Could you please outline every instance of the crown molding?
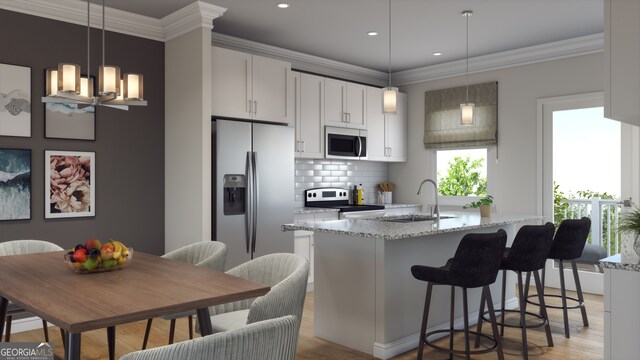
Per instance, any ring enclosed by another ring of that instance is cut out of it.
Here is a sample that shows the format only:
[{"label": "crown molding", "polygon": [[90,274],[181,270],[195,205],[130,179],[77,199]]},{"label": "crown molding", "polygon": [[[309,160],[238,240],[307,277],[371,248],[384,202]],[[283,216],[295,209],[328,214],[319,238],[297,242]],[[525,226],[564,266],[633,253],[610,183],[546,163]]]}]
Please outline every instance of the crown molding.
[{"label": "crown molding", "polygon": [[269,57],[286,61],[291,63],[293,68],[301,70],[358,82],[383,86],[387,84],[388,74],[383,72],[324,58],[273,46],[239,38],[214,32],[212,35],[212,45]]},{"label": "crown molding", "polygon": [[227,9],[200,1],[196,1],[166,16],[160,20],[164,31],[164,40],[167,41],[191,31],[200,28],[204,28],[213,29],[213,20],[223,15]]},{"label": "crown molding", "polygon": [[[513,50],[476,57],[469,59],[469,73],[476,73],[560,59],[602,52],[604,48],[604,37],[603,33],[591,35]],[[466,59],[451,62],[402,71],[392,73],[394,85],[404,85],[462,75],[466,74]]]},{"label": "crown molding", "polygon": [[[105,30],[158,41],[165,41],[169,40],[200,27],[212,29],[212,21],[223,14],[227,9],[200,1],[196,1],[161,19],[154,18],[107,7],[105,9]],[[76,0],[0,0],[0,9],[22,13],[84,26],[87,24],[87,2]],[[91,27],[102,28],[102,6],[97,4],[91,4]]]}]

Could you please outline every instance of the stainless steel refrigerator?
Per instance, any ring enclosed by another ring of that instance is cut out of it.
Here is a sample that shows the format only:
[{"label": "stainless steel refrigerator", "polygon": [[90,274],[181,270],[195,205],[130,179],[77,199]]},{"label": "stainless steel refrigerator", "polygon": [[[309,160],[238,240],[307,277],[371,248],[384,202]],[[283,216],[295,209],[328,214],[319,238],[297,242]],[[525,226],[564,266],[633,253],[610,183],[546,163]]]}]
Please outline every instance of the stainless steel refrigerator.
[{"label": "stainless steel refrigerator", "polygon": [[294,253],[293,232],[281,232],[281,224],[293,223],[294,181],[294,129],[287,126],[241,121],[216,120],[213,124],[214,171],[213,177],[215,188],[213,202],[215,206],[213,217],[215,240],[225,243],[229,249],[225,268],[229,269],[257,257],[271,253],[284,252]]}]

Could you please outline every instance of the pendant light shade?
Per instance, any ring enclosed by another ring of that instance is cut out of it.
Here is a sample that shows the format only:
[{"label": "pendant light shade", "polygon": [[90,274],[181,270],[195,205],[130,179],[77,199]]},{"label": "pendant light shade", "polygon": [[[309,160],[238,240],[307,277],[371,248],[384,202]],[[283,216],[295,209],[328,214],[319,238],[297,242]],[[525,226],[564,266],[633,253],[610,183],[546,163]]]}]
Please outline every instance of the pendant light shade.
[{"label": "pendant light shade", "polygon": [[475,124],[475,107],[474,103],[469,103],[469,83],[468,79],[469,69],[469,53],[468,49],[469,39],[469,25],[468,27],[469,18],[474,13],[470,10],[466,10],[461,13],[466,19],[466,103],[460,104],[461,116],[461,125],[466,126],[471,126]]},{"label": "pendant light shade", "polygon": [[93,78],[92,78],[88,76],[86,77],[81,77],[80,81],[81,85],[80,95],[84,97],[90,98],[93,97],[94,87],[94,83]]},{"label": "pendant light shade", "polygon": [[46,72],[46,81],[45,96],[52,96],[57,94],[58,84],[58,70],[56,69],[47,69]]},{"label": "pendant light shade", "polygon": [[123,79],[123,96],[125,100],[143,100],[143,75],[135,73],[125,73]]},{"label": "pendant light shade", "polygon": [[388,1],[389,9],[388,16],[389,14],[388,24],[389,28],[388,37],[389,43],[388,60],[388,86],[383,89],[383,113],[388,114],[392,114],[397,113],[397,91],[399,90],[391,85],[391,0]]},{"label": "pendant light shade", "polygon": [[80,66],[76,64],[66,63],[58,63],[57,78],[57,91],[79,94],[80,92]]},{"label": "pendant light shade", "polygon": [[121,77],[120,68],[116,66],[107,65],[103,65],[99,67],[99,88],[98,93],[101,95],[115,95],[120,94],[120,81]]}]

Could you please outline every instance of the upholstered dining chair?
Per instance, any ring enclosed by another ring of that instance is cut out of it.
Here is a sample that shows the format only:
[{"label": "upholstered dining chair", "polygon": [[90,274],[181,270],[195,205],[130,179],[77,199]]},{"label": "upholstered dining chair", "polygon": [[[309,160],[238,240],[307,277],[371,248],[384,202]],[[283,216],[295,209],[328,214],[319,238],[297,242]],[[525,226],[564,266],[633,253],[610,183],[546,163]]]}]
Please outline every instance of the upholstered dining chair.
[{"label": "upholstered dining chair", "polygon": [[[188,245],[168,253],[161,257],[208,268],[220,271],[224,271],[227,253],[227,248],[224,243],[216,241],[208,241]],[[188,317],[189,338],[193,340],[193,317],[197,312],[193,310],[164,316],[162,317],[166,320],[170,320],[169,344],[173,343],[174,339],[176,320],[179,318]],[[151,328],[153,319],[148,319],[142,347],[143,351],[146,348]]]},{"label": "upholstered dining chair", "polygon": [[152,349],[139,351],[125,355],[119,360],[171,360],[178,359],[201,360],[294,360],[299,319],[294,316],[286,316],[273,319],[252,323],[235,330],[229,331]]},{"label": "upholstered dining chair", "polygon": [[270,291],[263,296],[252,299],[244,300],[210,307],[212,325],[214,333],[238,329],[248,324],[293,314],[297,320],[297,330],[299,330],[305,299],[309,268],[309,264],[306,259],[298,255],[287,253],[277,253],[263,256],[249,261],[227,271],[227,274],[233,275],[271,287]]},{"label": "upholstered dining chair", "polygon": [[[57,251],[65,250],[63,248],[50,242],[39,240],[14,240],[0,243],[0,256],[18,255]],[[17,305],[9,302],[6,318],[6,330],[5,341],[10,342],[12,320],[13,316],[29,313]],[[46,342],[49,342],[49,337],[47,324],[46,320],[42,320],[44,336]]]}]

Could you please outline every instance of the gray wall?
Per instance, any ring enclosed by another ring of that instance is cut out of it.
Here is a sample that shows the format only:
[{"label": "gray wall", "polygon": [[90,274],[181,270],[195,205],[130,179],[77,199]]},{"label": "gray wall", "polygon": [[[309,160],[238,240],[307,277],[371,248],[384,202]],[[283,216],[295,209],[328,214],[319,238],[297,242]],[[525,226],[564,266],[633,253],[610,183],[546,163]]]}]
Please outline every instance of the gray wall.
[{"label": "gray wall", "polygon": [[[0,241],[19,239],[42,239],[67,247],[90,238],[105,240],[111,238],[118,239],[140,251],[156,254],[164,253],[164,43],[110,32],[106,34],[106,63],[120,66],[123,72],[138,72],[144,75],[145,96],[150,106],[127,111],[98,107],[96,113],[96,141],[44,139],[44,106],[40,100],[44,87],[44,68],[57,66],[58,62],[73,62],[81,65],[82,71],[86,73],[86,27],[8,11],[0,10],[0,30],[5,40],[0,51],[0,62],[31,67],[32,105],[32,138],[0,137],[0,147],[32,149],[32,220],[0,222]],[[96,216],[92,218],[44,219],[44,150],[96,151]],[[93,29],[91,41],[91,74],[96,75],[101,56],[101,32]],[[175,191],[190,191],[187,189],[175,189]]]}]

